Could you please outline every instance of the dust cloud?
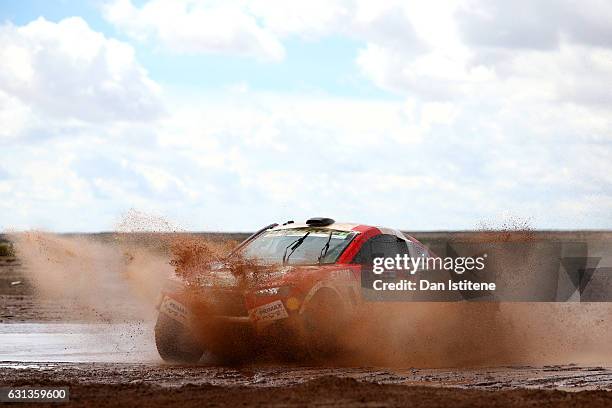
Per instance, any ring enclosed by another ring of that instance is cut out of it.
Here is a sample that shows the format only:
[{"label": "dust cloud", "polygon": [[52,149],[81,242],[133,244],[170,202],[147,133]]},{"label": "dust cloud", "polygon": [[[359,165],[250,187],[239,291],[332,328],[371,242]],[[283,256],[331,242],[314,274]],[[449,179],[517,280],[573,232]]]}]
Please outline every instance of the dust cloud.
[{"label": "dust cloud", "polygon": [[[216,284],[215,275],[211,273],[213,264],[223,262],[228,253],[237,245],[237,241],[221,237],[213,239],[186,232],[162,217],[155,216],[131,209],[116,225],[116,232],[96,234],[57,234],[41,231],[29,231],[9,234],[17,255],[25,267],[24,272],[36,291],[36,296],[58,302],[65,306],[67,321],[79,317],[89,321],[118,322],[129,320],[153,321],[156,317],[155,305],[163,285],[168,277],[178,278],[187,283],[202,283],[207,280],[209,284]],[[257,277],[274,268],[261,266],[257,261],[235,256],[224,265],[241,287],[247,287],[257,281]]]},{"label": "dust cloud", "polygon": [[347,352],[341,359],[341,364],[401,367],[419,367],[423,368],[570,364],[612,365],[612,305],[608,303],[484,303],[467,302],[455,303],[419,303],[415,302],[393,303],[372,302],[364,305],[356,322],[342,337]]},{"label": "dust cloud", "polygon": [[17,255],[24,266],[24,274],[33,285],[36,297],[62,304],[66,312],[66,320],[79,320],[99,322],[121,322],[131,320],[152,321],[155,316],[155,303],[165,279],[173,273],[174,269],[170,264],[170,255],[166,249],[178,229],[162,218],[132,210],[121,218],[114,233],[88,234],[57,234],[41,231],[14,232],[9,234]]},{"label": "dust cloud", "polygon": [[[366,302],[359,312],[360,317],[342,337],[347,351],[343,363],[406,367],[464,367],[581,364],[612,365],[612,302],[547,302],[503,302]],[[482,224],[481,228],[460,238],[460,242],[448,241],[464,256],[484,252],[489,252],[488,267],[497,279],[515,292],[527,293],[531,298],[553,299],[558,288],[555,274],[559,272],[559,265],[554,263],[565,253],[552,251],[556,241],[550,236],[538,236],[528,220],[510,217],[500,224]],[[600,265],[609,265],[612,258],[609,236],[589,241],[588,256],[603,260]]]},{"label": "dust cloud", "polygon": [[101,242],[86,236],[65,236],[39,231],[30,231],[12,235],[17,255],[23,263],[26,276],[33,284],[38,297],[55,301],[64,304],[68,320],[78,314],[86,320],[97,320],[111,322],[133,319],[151,320],[153,310],[152,306],[165,278],[172,270],[165,255],[114,239],[108,242]]}]

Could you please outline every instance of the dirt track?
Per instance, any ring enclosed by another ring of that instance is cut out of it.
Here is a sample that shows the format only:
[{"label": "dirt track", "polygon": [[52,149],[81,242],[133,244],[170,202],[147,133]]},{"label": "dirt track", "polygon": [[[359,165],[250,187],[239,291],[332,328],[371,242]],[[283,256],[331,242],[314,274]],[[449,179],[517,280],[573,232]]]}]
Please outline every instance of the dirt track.
[{"label": "dirt track", "polygon": [[[609,370],[596,370],[561,367],[545,369],[498,369],[456,374],[440,371],[415,372],[405,375],[382,370],[363,368],[342,369],[295,367],[246,367],[238,368],[216,367],[182,367],[161,365],[68,363],[34,364],[5,363],[0,365],[0,377],[5,385],[70,386],[71,406],[124,406],[129,405],[166,406],[171,403],[186,406],[410,406],[422,407],[455,406],[459,407],[476,406],[512,407],[519,406],[579,406],[600,407],[612,405],[612,394],[608,391],[589,391],[569,392],[516,387],[522,382],[540,387],[555,387],[558,383],[550,377],[556,377],[560,383],[571,384],[580,376],[578,383],[588,383],[599,376],[609,380],[612,376]],[[549,379],[539,383],[530,376]],[[456,377],[456,384],[449,383],[450,377]],[[476,382],[462,382],[470,379]],[[593,381],[602,384],[599,379]]]},{"label": "dirt track", "polygon": [[393,369],[370,367],[317,367],[309,366],[256,364],[230,367],[205,364],[191,366],[169,365],[158,362],[150,363],[122,363],[118,362],[94,363],[52,362],[1,362],[0,368],[1,377],[17,382],[39,380],[44,382],[55,381],[75,382],[85,385],[153,384],[173,388],[189,385],[209,385],[221,387],[244,387],[267,388],[289,387],[328,377],[351,379],[363,384],[374,383],[384,385],[423,385],[436,387],[498,391],[498,390],[539,389],[577,391],[612,390],[612,369],[600,367],[558,366],[538,367],[507,367],[460,369]]}]

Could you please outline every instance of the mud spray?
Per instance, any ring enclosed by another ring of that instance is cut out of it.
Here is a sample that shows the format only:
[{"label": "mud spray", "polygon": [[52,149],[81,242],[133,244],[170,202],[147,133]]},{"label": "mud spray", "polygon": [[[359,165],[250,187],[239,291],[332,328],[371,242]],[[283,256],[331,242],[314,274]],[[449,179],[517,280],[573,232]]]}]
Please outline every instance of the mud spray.
[{"label": "mud spray", "polygon": [[[356,323],[339,335],[346,349],[342,357],[327,364],[417,367],[453,367],[585,363],[612,364],[612,305],[607,303],[392,303],[364,303]],[[154,305],[163,281],[171,274],[176,274],[187,280],[200,276],[207,266],[229,252],[236,242],[225,240],[208,240],[198,236],[183,233],[163,219],[132,211],[119,224],[117,233],[95,236],[76,235],[72,236],[35,232],[12,234],[17,253],[26,267],[28,277],[35,286],[38,296],[62,302],[65,307],[67,320],[79,319],[100,322],[140,322],[151,325],[156,316]],[[239,282],[245,271],[257,267],[244,260],[237,260],[231,268]]]},{"label": "mud spray", "polygon": [[175,274],[187,281],[195,279],[213,262],[220,259],[224,253],[237,244],[233,240],[211,241],[181,232],[169,223],[132,210],[118,223],[117,232],[101,234],[56,234],[40,231],[30,231],[10,234],[17,256],[25,266],[24,271],[35,288],[37,297],[62,303],[66,310],[68,319],[80,318],[89,321],[115,322],[129,320],[152,320],[155,316],[154,307],[164,281],[171,275]]},{"label": "mud spray", "polygon": [[[420,303],[416,302],[392,303],[369,302],[365,304],[362,312],[365,318],[357,322],[344,341],[350,351],[347,361],[351,363],[368,362],[375,365],[426,367],[453,367],[561,364],[596,364],[609,365],[612,361],[612,303],[546,302],[519,303],[501,302]],[[545,270],[556,255],[547,252],[547,238],[538,238],[527,221],[511,218],[494,227],[486,225],[479,231],[469,234],[469,240],[462,239],[464,247],[485,247],[501,249],[491,259],[499,281],[509,281],[522,288],[537,288],[544,279]],[[612,259],[611,236],[604,240],[590,243],[589,256],[601,259],[603,263],[611,264]]]}]

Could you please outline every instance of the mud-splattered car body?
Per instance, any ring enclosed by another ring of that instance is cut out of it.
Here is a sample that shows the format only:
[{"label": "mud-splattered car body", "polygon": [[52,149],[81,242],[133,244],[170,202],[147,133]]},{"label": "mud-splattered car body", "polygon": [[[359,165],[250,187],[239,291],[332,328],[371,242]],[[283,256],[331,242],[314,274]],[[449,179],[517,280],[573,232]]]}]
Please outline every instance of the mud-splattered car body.
[{"label": "mud-splattered car body", "polygon": [[[346,223],[337,223],[329,219],[312,219],[302,224],[290,222],[282,225],[271,224],[245,240],[229,257],[244,257],[260,261],[272,266],[264,276],[247,286],[241,286],[229,278],[224,285],[217,282],[213,285],[185,285],[174,280],[163,290],[159,306],[160,320],[188,328],[196,343],[213,352],[223,352],[231,342],[233,352],[243,346],[246,338],[282,338],[293,347],[302,342],[310,343],[324,337],[320,332],[310,335],[315,305],[319,309],[324,302],[329,310],[323,320],[328,324],[336,326],[353,317],[356,309],[361,302],[361,268],[374,256],[391,255],[402,251],[402,247],[425,248],[416,240],[393,229]],[[171,343],[180,339],[159,338],[160,334],[156,332],[160,354],[166,360],[194,360],[199,348],[193,344],[196,351],[188,359],[176,354]],[[335,321],[331,316],[343,318]],[[219,274],[224,271],[220,265]]]}]

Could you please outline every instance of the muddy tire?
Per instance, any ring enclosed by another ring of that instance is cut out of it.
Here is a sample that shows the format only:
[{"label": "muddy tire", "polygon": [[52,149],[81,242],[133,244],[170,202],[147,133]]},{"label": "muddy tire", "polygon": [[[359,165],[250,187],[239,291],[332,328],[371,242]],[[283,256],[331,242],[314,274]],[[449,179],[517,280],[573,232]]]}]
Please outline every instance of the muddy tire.
[{"label": "muddy tire", "polygon": [[202,347],[195,341],[186,327],[175,320],[169,317],[164,314],[160,313],[155,328],[155,340],[157,349],[160,356],[165,362],[184,363],[197,363],[203,355],[204,351]]},{"label": "muddy tire", "polygon": [[304,348],[308,357],[315,361],[321,361],[338,356],[341,350],[339,337],[342,332],[347,320],[343,305],[341,299],[333,292],[324,290],[314,296],[306,306],[302,316],[302,325]]}]

